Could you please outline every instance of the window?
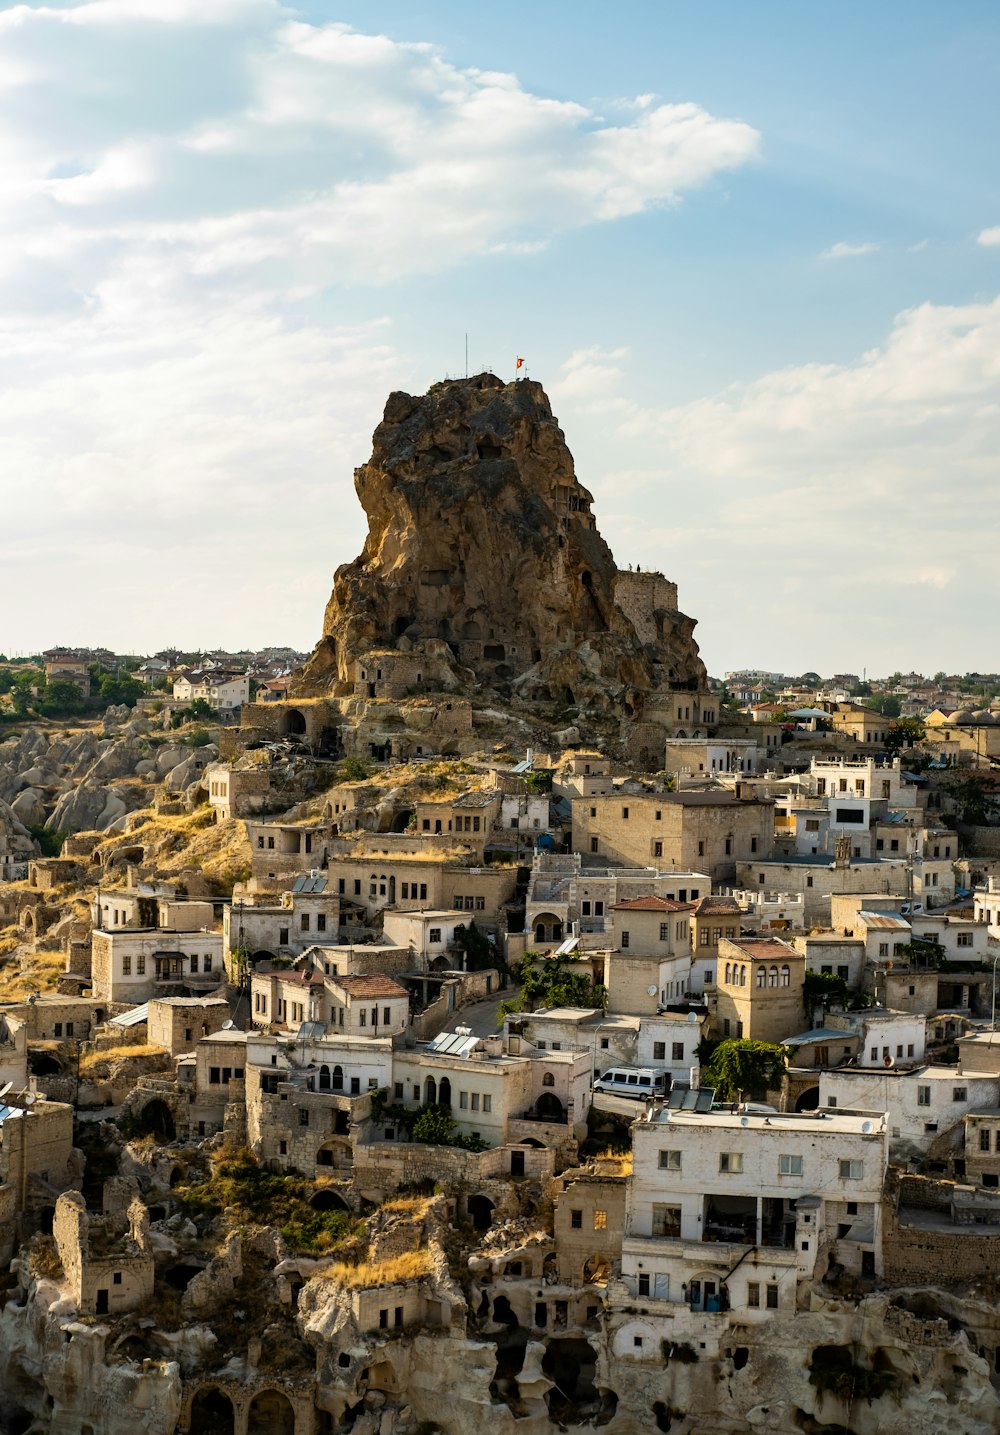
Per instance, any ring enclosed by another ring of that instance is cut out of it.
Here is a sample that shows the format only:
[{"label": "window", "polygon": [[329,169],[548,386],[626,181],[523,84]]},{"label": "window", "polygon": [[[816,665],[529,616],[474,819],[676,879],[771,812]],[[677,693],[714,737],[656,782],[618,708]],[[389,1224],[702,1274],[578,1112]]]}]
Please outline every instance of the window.
[{"label": "window", "polygon": [[289,938],[289,928],[285,927],[279,928],[279,945],[287,945]]},{"label": "window", "polygon": [[583,1213],[581,1209],[572,1209],[570,1212],[570,1224],[572,1229],[582,1229],[582,1217]]},{"label": "window", "polygon": [[704,928],[699,933],[699,945],[705,947],[709,946],[710,942],[710,933],[708,929]]},{"label": "window", "polygon": [[638,1292],[639,1296],[649,1296],[650,1292],[650,1278],[648,1273],[642,1273],[638,1275]]},{"label": "window", "polygon": [[973,943],[973,933],[967,932],[957,934],[956,942],[958,947],[972,947]]},{"label": "window", "polygon": [[723,1174],[735,1174],[742,1173],[743,1169],[743,1158],[742,1153],[720,1153],[719,1162],[719,1171]]},{"label": "window", "polygon": [[326,923],[327,919],[325,913],[317,914],[316,922],[317,932],[326,932]]},{"label": "window", "polygon": [[131,976],[131,957],[125,954],[122,958],[122,976]]},{"label": "window", "polygon": [[480,1108],[480,1097],[479,1093],[472,1093],[471,1098],[471,1109],[477,1112]]},{"label": "window", "polygon": [[665,1042],[654,1042],[653,1047],[653,1060],[665,1060]]},{"label": "window", "polygon": [[482,1109],[485,1114],[491,1112],[492,1106],[492,1098],[490,1094],[483,1094]]},{"label": "window", "polygon": [[383,1009],[383,1025],[389,1025],[391,1021],[391,1010],[388,1006]]},{"label": "window", "polygon": [[991,1134],[989,1129],[980,1129],[979,1134],[979,1150],[985,1152],[990,1152],[991,1148]]},{"label": "window", "polygon": [[681,1152],[677,1150],[660,1149],[659,1154],[659,1168],[665,1170],[680,1171],[682,1167],[681,1158]]},{"label": "window", "polygon": [[655,841],[653,845],[653,853],[654,857],[663,857],[663,845],[662,841]]},{"label": "window", "polygon": [[732,851],[732,838],[728,836],[725,840],[725,855],[731,855]]},{"label": "window", "polygon": [[931,1102],[931,1090],[930,1086],[923,1085],[917,1087],[918,1106],[930,1106]]},{"label": "window", "polygon": [[779,1175],[788,1175],[801,1176],[803,1173],[803,1159],[801,1155],[783,1154],[779,1154]]},{"label": "window", "polygon": [[670,936],[669,925],[670,924],[665,922],[660,924],[659,929],[659,941],[669,941]]},{"label": "window", "polygon": [[839,1172],[841,1180],[860,1180],[863,1176],[863,1162],[858,1160],[841,1160],[839,1163]]},{"label": "window", "polygon": [[394,1082],[394,1100],[404,1100],[404,1086],[402,1082]]},{"label": "window", "polygon": [[593,1219],[594,1230],[603,1230],[607,1228],[607,1214],[606,1210],[598,1209],[594,1211],[594,1221]]},{"label": "window", "polygon": [[302,931],[307,932],[310,930],[310,916],[308,912],[303,912],[300,917],[300,927]]},{"label": "window", "polygon": [[629,807],[625,806],[622,809],[622,820],[629,820]]},{"label": "window", "polygon": [[679,1238],[681,1233],[681,1207],[671,1206],[654,1203],[652,1209],[652,1235],[658,1237]]},{"label": "window", "polygon": [[628,949],[630,944],[630,933],[624,930],[621,934],[621,949]]},{"label": "window", "polygon": [[758,840],[756,836],[751,836],[750,845],[751,853],[756,853],[757,850]]},{"label": "window", "polygon": [[590,851],[595,854],[599,852],[599,844],[598,839],[595,835],[590,838]]},{"label": "window", "polygon": [[592,806],[590,809],[590,817],[594,819],[597,815],[597,808]]},{"label": "window", "polygon": [[428,944],[440,944],[442,939],[441,934],[441,928],[430,928],[428,932]]},{"label": "window", "polygon": [[952,1098],[954,1102],[963,1102],[967,1100],[967,1088],[963,1086],[957,1086],[953,1088],[953,1096]]},{"label": "window", "polygon": [[468,1093],[464,1091],[461,1091],[459,1101],[460,1109],[468,1109]]},{"label": "window", "polygon": [[299,1125],[306,1128],[309,1124],[309,1110],[303,1107],[299,1109]]},{"label": "window", "polygon": [[757,1309],[760,1307],[760,1282],[749,1282],[747,1285],[747,1307]]},{"label": "window", "polygon": [[683,1042],[674,1042],[672,1045],[672,1061],[684,1061],[684,1046]]},{"label": "window", "polygon": [[778,1299],[778,1285],[769,1283],[766,1288],[766,1307],[769,1309],[777,1309],[779,1304]]},{"label": "window", "polygon": [[221,1078],[221,1073],[220,1068],[215,1067],[211,1067],[209,1077],[210,1084],[220,1084]]},{"label": "window", "polygon": [[359,1009],[359,1027],[366,1027],[367,1023],[367,1013],[365,1009]]},{"label": "window", "polygon": [[197,974],[199,970],[199,959],[197,954],[192,954],[190,958],[190,970],[192,974]]}]

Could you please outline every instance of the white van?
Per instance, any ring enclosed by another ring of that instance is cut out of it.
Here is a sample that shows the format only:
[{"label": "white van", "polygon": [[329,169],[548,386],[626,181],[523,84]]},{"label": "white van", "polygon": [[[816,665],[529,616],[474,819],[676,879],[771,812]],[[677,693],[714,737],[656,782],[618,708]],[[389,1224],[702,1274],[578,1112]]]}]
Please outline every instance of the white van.
[{"label": "white van", "polygon": [[594,1081],[593,1089],[595,1093],[604,1093],[640,1099],[664,1096],[669,1089],[670,1081],[668,1074],[651,1068],[619,1066],[608,1070]]}]

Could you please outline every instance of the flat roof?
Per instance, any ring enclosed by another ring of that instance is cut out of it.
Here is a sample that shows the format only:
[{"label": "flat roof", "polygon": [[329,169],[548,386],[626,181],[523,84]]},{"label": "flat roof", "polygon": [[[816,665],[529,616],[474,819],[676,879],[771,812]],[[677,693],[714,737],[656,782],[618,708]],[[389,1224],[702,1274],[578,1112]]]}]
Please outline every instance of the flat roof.
[{"label": "flat roof", "polygon": [[719,1111],[701,1112],[670,1109],[664,1106],[655,1106],[647,1117],[638,1120],[638,1130],[648,1125],[688,1125],[729,1130],[738,1129],[764,1130],[768,1128],[794,1129],[800,1131],[821,1134],[825,1132],[872,1136],[884,1134],[888,1115],[884,1112],[857,1114],[823,1110],[805,1113],[787,1113],[775,1112],[764,1114],[735,1111]]}]

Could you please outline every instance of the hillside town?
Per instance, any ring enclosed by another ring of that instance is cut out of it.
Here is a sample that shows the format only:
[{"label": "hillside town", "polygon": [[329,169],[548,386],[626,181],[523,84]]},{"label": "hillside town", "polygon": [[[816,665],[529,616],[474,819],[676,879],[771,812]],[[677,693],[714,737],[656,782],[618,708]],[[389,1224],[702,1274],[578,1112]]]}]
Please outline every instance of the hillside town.
[{"label": "hillside town", "polygon": [[390,398],[357,487],[370,530],[362,557],[338,569],[317,649],[127,655],[64,646],[0,663],[0,1428],[19,1434],[456,1435],[484,1421],[501,1430],[872,1432],[983,1435],[1000,1424],[1000,675],[706,673],[674,584],[661,573],[615,565],[540,385],[481,375]]}]

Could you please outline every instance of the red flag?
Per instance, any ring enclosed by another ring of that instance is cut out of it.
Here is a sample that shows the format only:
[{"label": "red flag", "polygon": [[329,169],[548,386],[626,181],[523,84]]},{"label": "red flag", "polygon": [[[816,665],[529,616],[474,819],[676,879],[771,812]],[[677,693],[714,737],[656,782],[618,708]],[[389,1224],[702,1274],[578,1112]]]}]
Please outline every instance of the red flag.
[{"label": "red flag", "polygon": [[520,369],[524,365],[525,361],[522,357],[516,357],[516,369]]}]

